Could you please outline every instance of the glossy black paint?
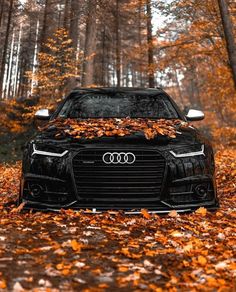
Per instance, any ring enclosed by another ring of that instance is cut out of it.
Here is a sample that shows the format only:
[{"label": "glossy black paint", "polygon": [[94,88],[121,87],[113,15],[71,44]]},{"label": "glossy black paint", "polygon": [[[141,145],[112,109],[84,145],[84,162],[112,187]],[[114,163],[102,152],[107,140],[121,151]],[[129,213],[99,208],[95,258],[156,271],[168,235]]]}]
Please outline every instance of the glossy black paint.
[{"label": "glossy black paint", "polygon": [[[116,209],[131,210],[145,208],[155,211],[164,212],[174,209],[188,211],[193,210],[201,206],[211,209],[218,208],[218,201],[216,193],[214,157],[212,147],[206,138],[196,129],[191,126],[177,133],[177,138],[158,137],[152,140],[147,140],[140,132],[134,135],[122,137],[104,137],[91,140],[75,140],[69,137],[58,140],[53,139],[53,130],[39,133],[27,144],[24,151],[21,186],[19,197],[19,202],[25,201],[28,208],[41,208],[51,210],[63,208],[105,210]],[[106,168],[101,159],[103,153],[108,152],[136,152],[138,159],[132,167]],[[173,150],[182,149],[186,152],[198,151],[203,144],[205,148],[203,155],[179,158],[174,157],[169,151]],[[44,156],[36,154],[32,155],[33,151],[33,144],[43,151],[61,153],[67,150],[67,154],[61,158],[57,157]],[[116,91],[120,89],[78,89],[73,91],[69,97],[90,91]],[[135,92],[143,91],[147,94],[155,92],[165,93],[160,89],[127,89],[121,88],[122,92],[133,90]],[[181,119],[187,121],[175,103],[171,100]],[[90,159],[90,165],[78,155],[83,154]],[[50,118],[55,119],[63,103]],[[161,171],[155,163],[155,159],[161,163]],[[85,169],[85,176],[79,169]],[[85,183],[85,193],[79,187],[83,188]],[[201,193],[201,187],[207,191]],[[157,183],[157,179],[161,179],[161,183]],[[127,176],[122,175],[127,170]],[[92,161],[89,155],[93,155]]]}]

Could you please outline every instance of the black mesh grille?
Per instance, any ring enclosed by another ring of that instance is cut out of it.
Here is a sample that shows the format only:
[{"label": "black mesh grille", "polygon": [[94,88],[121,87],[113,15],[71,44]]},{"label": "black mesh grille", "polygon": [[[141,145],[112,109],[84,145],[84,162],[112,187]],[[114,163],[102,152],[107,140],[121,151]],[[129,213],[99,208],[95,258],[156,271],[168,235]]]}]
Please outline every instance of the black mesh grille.
[{"label": "black mesh grille", "polygon": [[[120,150],[83,150],[76,155],[73,160],[73,167],[75,180],[78,194],[81,198],[116,201],[142,201],[150,199],[160,199],[160,195],[162,186],[165,168],[165,160],[158,152],[154,151]],[[136,159],[134,163],[130,165],[128,164],[120,165],[122,164],[104,164],[102,157],[107,152],[126,152],[124,153],[131,152],[135,155]]]}]

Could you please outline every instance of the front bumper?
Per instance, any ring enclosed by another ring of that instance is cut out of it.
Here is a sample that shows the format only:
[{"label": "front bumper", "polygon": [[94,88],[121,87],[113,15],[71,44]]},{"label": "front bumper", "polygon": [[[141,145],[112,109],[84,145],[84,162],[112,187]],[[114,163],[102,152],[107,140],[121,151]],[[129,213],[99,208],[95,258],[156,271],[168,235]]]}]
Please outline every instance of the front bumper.
[{"label": "front bumper", "polygon": [[[93,200],[95,201],[78,200],[72,193],[63,191],[67,188],[63,185],[67,183],[64,181],[52,179],[52,180],[39,177],[30,176],[30,181],[34,183],[40,182],[41,183],[47,181],[48,185],[52,184],[53,185],[57,184],[57,190],[61,187],[63,188],[61,192],[57,191],[45,191],[41,196],[37,197],[31,195],[29,189],[22,189],[20,197],[20,202],[25,202],[25,209],[33,209],[53,211],[57,211],[61,209],[89,210],[89,213],[97,213],[112,210],[122,210],[127,214],[136,214],[140,213],[141,209],[148,209],[151,213],[164,214],[170,212],[171,210],[175,210],[179,212],[188,212],[196,210],[200,207],[204,207],[210,210],[215,210],[220,206],[214,190],[214,189],[209,186],[213,186],[213,182],[208,176],[200,176],[188,178],[181,180],[175,180],[172,187],[168,190],[177,190],[184,186],[186,190],[190,190],[192,191],[171,193],[168,191],[166,196],[163,196],[161,200],[150,200],[143,199],[138,202],[136,201],[130,202],[132,201],[125,202],[121,200],[117,200],[113,202],[104,200]],[[195,195],[193,189],[197,184],[207,184],[209,197],[207,198],[194,200]],[[22,185],[26,185],[26,182],[29,182],[29,175],[27,178],[22,180]],[[176,198],[180,198],[179,202]]]},{"label": "front bumper", "polygon": [[[21,189],[19,197],[19,202],[25,202],[25,208],[56,211],[62,209],[88,210],[94,213],[112,210],[122,210],[128,214],[134,214],[139,213],[141,209],[147,209],[153,213],[167,213],[172,210],[176,210],[180,212],[189,212],[197,209],[200,207],[205,207],[210,210],[214,210],[218,208],[219,204],[216,193],[216,187],[214,175],[214,168],[210,159],[205,157],[181,158],[177,159],[168,154],[164,156],[166,163],[161,192],[158,197],[143,197],[128,199],[124,197],[96,198],[79,197],[78,186],[75,181],[73,169],[73,159],[78,152],[62,158],[51,159],[39,157],[26,159],[23,169],[23,174],[21,182]],[[196,193],[196,189],[199,185],[205,187],[207,193],[200,196]]]}]

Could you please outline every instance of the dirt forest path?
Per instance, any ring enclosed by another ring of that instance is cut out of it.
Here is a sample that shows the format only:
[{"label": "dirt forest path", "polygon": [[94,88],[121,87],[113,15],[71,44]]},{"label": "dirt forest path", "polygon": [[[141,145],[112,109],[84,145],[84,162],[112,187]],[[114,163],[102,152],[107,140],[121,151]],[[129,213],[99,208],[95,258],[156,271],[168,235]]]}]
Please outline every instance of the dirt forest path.
[{"label": "dirt forest path", "polygon": [[202,208],[191,214],[179,215],[173,211],[167,216],[163,217],[148,214],[145,210],[141,216],[125,216],[120,213],[115,214],[87,215],[69,210],[58,213],[24,212],[19,212],[7,203],[13,201],[16,197],[19,185],[20,163],[12,165],[0,164],[0,291],[135,291],[235,291],[236,261],[235,257],[236,239],[236,229],[235,225],[236,213],[236,176],[235,165],[236,151],[227,149],[216,154],[217,166],[217,180],[221,207],[217,212],[211,213]]}]

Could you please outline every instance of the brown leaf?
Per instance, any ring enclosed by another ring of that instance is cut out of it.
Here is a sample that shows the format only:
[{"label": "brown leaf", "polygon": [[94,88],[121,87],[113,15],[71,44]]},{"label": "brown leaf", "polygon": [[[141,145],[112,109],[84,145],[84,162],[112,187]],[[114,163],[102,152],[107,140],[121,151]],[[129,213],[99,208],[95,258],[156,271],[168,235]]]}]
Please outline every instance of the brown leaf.
[{"label": "brown leaf", "polygon": [[12,213],[20,213],[23,209],[26,203],[24,202],[23,202],[17,207],[12,209],[11,212]]}]

